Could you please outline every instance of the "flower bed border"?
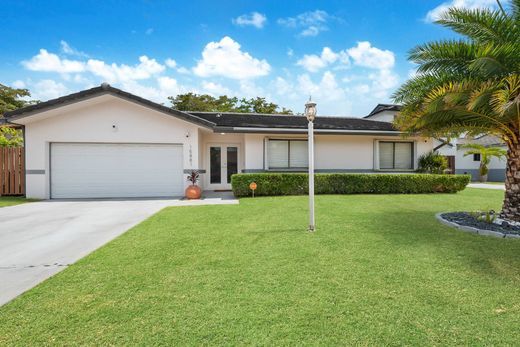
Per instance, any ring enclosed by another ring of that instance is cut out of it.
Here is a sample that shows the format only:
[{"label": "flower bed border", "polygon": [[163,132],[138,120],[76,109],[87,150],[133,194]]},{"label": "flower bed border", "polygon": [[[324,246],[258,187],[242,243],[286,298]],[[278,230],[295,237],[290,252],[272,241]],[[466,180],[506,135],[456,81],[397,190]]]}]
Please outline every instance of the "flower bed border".
[{"label": "flower bed border", "polygon": [[453,227],[462,231],[476,234],[486,236],[490,236],[498,238],[505,238],[520,239],[520,234],[506,234],[501,232],[483,229],[462,225],[456,223],[445,219],[442,216],[442,214],[449,213],[451,212],[438,212],[435,216],[438,221],[448,226]]}]

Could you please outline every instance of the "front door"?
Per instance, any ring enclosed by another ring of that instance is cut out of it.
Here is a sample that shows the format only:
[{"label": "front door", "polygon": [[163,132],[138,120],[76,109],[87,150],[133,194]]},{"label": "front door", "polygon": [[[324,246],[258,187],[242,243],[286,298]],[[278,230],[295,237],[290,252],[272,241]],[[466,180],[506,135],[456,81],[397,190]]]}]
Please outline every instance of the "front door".
[{"label": "front door", "polygon": [[231,190],[231,175],[238,173],[239,147],[235,144],[210,144],[208,147],[208,152],[207,154],[209,159],[207,177],[207,188],[210,190]]}]

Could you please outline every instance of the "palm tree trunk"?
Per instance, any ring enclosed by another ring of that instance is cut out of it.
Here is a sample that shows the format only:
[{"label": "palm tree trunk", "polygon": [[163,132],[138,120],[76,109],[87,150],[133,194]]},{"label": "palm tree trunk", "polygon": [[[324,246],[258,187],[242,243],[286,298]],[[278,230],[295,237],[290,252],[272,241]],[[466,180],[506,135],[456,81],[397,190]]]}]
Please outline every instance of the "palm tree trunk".
[{"label": "palm tree trunk", "polygon": [[502,211],[502,217],[512,220],[520,222],[520,143],[516,143],[514,144],[509,144],[507,156],[506,181],[505,182],[506,191]]}]

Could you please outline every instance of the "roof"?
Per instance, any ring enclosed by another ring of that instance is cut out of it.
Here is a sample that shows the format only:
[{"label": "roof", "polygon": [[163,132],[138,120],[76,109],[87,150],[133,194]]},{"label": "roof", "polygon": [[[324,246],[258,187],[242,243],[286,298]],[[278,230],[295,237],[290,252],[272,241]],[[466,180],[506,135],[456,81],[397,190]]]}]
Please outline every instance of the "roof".
[{"label": "roof", "polygon": [[498,137],[493,135],[482,135],[482,136],[475,138],[463,138],[458,140],[458,144],[460,145],[471,144],[478,144],[482,145],[486,147],[504,147],[505,143]]},{"label": "roof", "polygon": [[4,117],[9,121],[27,117],[51,109],[81,101],[91,98],[106,94],[113,95],[142,105],[173,116],[204,126],[212,128],[214,124],[185,112],[179,111],[140,97],[135,95],[113,87],[104,82],[101,86],[96,87],[43,102],[31,105],[12,111],[4,113]]},{"label": "roof", "polygon": [[[100,86],[29,106],[5,113],[4,115],[8,122],[27,117],[52,109],[102,95],[108,94],[134,102],[158,111],[211,129],[215,132],[281,132],[289,133],[306,131],[308,123],[304,116],[249,113],[227,113],[179,111],[121,90],[104,83]],[[355,133],[359,134],[382,133],[393,135],[401,133],[389,123],[357,118],[317,116],[314,122],[316,133]]]},{"label": "roof", "polygon": [[393,104],[379,104],[366,116],[362,118],[368,118],[374,115],[384,111],[400,111],[402,107],[401,105]]},{"label": "roof", "polygon": [[[208,112],[197,112],[189,111],[189,113],[212,122],[216,124],[216,130],[242,132],[248,131],[251,132],[261,132],[267,129],[274,131],[284,129],[300,130],[306,131],[308,126],[308,122],[305,116],[297,115],[256,114],[254,113],[230,113]],[[314,127],[317,132],[349,131],[386,132],[397,132],[394,128],[391,123],[368,120],[360,118],[356,118],[317,116],[314,122]]]}]

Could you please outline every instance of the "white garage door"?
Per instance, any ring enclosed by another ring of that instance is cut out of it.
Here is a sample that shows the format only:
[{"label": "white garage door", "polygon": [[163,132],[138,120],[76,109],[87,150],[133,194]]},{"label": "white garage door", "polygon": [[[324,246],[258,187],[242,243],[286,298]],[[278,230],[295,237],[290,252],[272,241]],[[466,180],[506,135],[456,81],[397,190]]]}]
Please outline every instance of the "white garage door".
[{"label": "white garage door", "polygon": [[103,198],[136,197],[156,197],[179,196],[183,195],[184,185],[182,151],[182,145],[158,144],[122,144],[80,143],[52,143],[50,155],[51,159],[51,198]]}]

